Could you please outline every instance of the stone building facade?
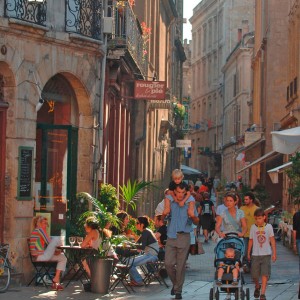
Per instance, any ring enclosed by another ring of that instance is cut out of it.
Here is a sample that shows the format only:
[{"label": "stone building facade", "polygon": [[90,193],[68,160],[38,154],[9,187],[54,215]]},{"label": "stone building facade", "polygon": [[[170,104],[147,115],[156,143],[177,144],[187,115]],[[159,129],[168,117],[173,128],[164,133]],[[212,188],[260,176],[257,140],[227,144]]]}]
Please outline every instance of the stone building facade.
[{"label": "stone building facade", "polygon": [[89,32],[77,32],[75,27],[67,26],[70,12],[65,1],[31,2],[22,2],[24,15],[20,13],[10,0],[1,1],[0,30],[0,71],[1,89],[0,106],[1,140],[0,144],[1,152],[1,194],[0,198],[1,208],[0,240],[10,243],[12,262],[17,272],[28,274],[29,263],[26,239],[31,231],[31,221],[35,211],[46,213],[52,226],[52,235],[64,234],[72,216],[70,210],[75,204],[75,195],[77,190],[93,193],[93,175],[94,171],[93,160],[97,130],[94,126],[98,123],[99,99],[98,93],[100,89],[102,59],[104,55],[100,39],[101,29],[95,26],[94,36]]},{"label": "stone building facade", "polygon": [[[300,11],[300,0],[289,0],[288,25],[288,33],[287,52],[288,58],[287,73],[286,84],[285,111],[280,120],[281,129],[287,129],[299,126],[299,120],[300,116],[298,91],[300,71],[299,61],[300,49]],[[283,169],[279,173],[279,177],[282,181],[283,188],[282,199],[282,204],[283,210],[293,212],[298,209],[294,205],[293,200],[289,195],[288,190],[290,183]],[[287,162],[289,159],[288,155],[285,155],[282,161]]]},{"label": "stone building facade", "polygon": [[192,143],[192,153],[191,166],[206,172],[211,176],[221,173],[221,155],[223,143],[223,134],[222,130],[223,118],[223,98],[226,91],[223,80],[222,69],[228,56],[234,48],[245,31],[249,31],[253,26],[254,1],[226,1],[206,0],[201,2],[193,9],[193,15],[190,21],[192,25],[192,86],[191,109],[191,126],[192,130],[190,136]]},{"label": "stone building facade", "polygon": [[223,113],[224,120],[223,127],[223,161],[222,165],[223,175],[226,180],[230,182],[235,181],[237,171],[244,167],[245,162],[243,148],[244,142],[244,132],[250,127],[249,122],[250,112],[249,105],[251,100],[252,90],[252,74],[251,65],[254,42],[254,32],[245,33],[241,40],[227,58],[226,63],[222,69],[224,76],[224,85],[225,87]]},{"label": "stone building facade", "polygon": [[252,114],[250,121],[254,129],[253,132],[245,133],[245,139],[250,141],[245,148],[245,159],[248,165],[240,170],[239,174],[248,180],[252,188],[258,184],[265,187],[268,192],[273,203],[280,203],[282,199],[282,176],[279,183],[274,185],[267,174],[267,170],[271,169],[283,163],[283,156],[274,152],[272,148],[271,131],[280,129],[283,115],[282,108],[286,106],[287,80],[286,76],[287,72],[288,42],[288,13],[289,7],[287,3],[272,1],[255,1],[255,40],[252,63],[253,73],[253,99],[250,107]]},{"label": "stone building facade", "polygon": [[[171,170],[177,158],[172,146],[173,120],[171,100],[174,95],[179,100],[182,95],[182,65],[185,58],[182,43],[182,21],[183,1],[163,0],[136,1],[136,6],[129,6],[129,1],[82,1],[80,6],[76,6],[74,0],[58,1],[23,1],[21,7],[23,14],[17,11],[16,0],[5,0],[0,2],[0,218],[0,240],[10,243],[12,262],[17,272],[28,276],[30,266],[26,240],[30,232],[32,216],[37,213],[43,213],[49,218],[52,235],[67,235],[75,229],[73,220],[86,206],[75,198],[76,193],[83,191],[96,195],[99,182],[111,183],[117,187],[130,179],[158,181],[167,186]],[[159,102],[133,98],[134,80],[154,80],[165,81],[167,89],[166,98]],[[139,204],[139,214],[152,214],[162,194],[161,190],[156,190]],[[142,25],[143,21],[152,30],[146,41]],[[85,20],[78,18],[82,14],[90,17]],[[102,22],[103,13],[110,18]]]}]

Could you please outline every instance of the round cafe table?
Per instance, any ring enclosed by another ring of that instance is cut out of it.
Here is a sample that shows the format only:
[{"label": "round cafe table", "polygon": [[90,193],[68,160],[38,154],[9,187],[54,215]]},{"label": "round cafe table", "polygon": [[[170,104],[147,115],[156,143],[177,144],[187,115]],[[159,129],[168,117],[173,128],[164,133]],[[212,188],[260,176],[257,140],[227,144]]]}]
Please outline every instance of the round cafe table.
[{"label": "round cafe table", "polygon": [[64,276],[62,280],[62,281],[70,276],[70,278],[66,285],[66,288],[72,280],[80,280],[83,285],[83,279],[89,280],[89,279],[82,263],[82,261],[88,259],[89,255],[90,257],[95,250],[96,249],[90,248],[82,248],[79,246],[74,246],[67,245],[63,246],[59,246],[58,249],[61,249],[64,253],[67,258],[68,270],[68,271]]}]

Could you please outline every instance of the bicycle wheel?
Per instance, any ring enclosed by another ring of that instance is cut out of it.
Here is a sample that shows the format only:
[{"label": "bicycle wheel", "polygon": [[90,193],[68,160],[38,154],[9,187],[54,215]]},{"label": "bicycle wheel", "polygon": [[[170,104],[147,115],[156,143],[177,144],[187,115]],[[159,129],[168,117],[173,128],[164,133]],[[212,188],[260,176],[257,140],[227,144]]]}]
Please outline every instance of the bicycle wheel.
[{"label": "bicycle wheel", "polygon": [[10,273],[10,269],[4,257],[0,255],[0,293],[1,293],[5,292],[8,288],[10,283],[10,278],[11,274]]}]

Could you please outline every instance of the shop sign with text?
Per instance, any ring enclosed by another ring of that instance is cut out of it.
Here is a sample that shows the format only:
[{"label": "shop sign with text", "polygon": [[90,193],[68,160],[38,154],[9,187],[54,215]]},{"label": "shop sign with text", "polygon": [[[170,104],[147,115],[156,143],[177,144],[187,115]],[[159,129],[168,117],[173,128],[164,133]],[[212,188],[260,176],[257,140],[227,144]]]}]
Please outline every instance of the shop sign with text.
[{"label": "shop sign with text", "polygon": [[165,98],[165,94],[166,86],[164,81],[149,81],[137,80],[139,81],[135,81],[134,88],[134,98],[138,99],[155,100],[164,100]]}]

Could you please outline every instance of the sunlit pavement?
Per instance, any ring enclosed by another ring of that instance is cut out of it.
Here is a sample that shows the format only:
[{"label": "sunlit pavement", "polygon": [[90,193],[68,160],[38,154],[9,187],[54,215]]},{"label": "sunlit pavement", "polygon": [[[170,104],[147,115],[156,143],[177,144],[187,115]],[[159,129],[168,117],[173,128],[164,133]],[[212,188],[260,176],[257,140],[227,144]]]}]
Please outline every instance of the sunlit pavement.
[{"label": "sunlit pavement", "polygon": [[[63,292],[58,292],[47,290],[43,287],[37,287],[33,286],[27,287],[12,287],[5,293],[0,295],[0,299],[7,300],[36,299],[72,299],[76,300],[117,299],[158,299],[175,299],[170,294],[171,288],[167,288],[159,283],[155,282],[146,287],[136,287],[134,293],[128,294],[124,288],[120,285],[110,294],[102,296],[97,294],[84,292],[79,280],[78,282],[72,282]],[[278,259],[276,263],[272,264],[272,274],[266,294],[268,300],[293,300],[298,299],[299,263],[298,257],[280,243],[277,243]],[[206,253],[202,255],[190,256],[188,262],[189,267],[186,270],[186,279],[182,295],[183,299],[209,299],[209,292],[212,286],[214,270],[213,264],[214,256],[214,248],[216,244],[210,241],[208,244],[204,244],[204,248]],[[254,287],[251,281],[249,274],[245,274],[245,283],[244,288],[250,288],[250,300],[254,299],[253,295]],[[226,295],[221,293],[220,299],[225,299]],[[166,280],[170,286],[170,280]],[[235,299],[232,295],[230,299]]]}]

